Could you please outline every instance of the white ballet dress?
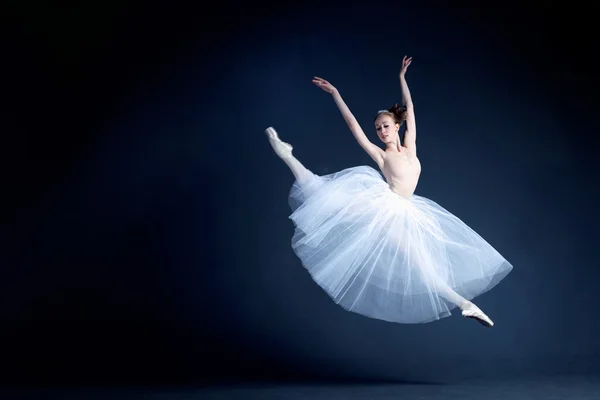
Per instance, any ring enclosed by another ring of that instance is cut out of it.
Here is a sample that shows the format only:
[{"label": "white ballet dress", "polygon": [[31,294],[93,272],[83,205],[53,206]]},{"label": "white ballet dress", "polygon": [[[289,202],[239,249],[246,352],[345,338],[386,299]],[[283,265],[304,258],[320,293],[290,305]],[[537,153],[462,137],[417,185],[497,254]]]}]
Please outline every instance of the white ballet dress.
[{"label": "white ballet dress", "polygon": [[357,166],[323,176],[312,174],[310,178],[294,182],[289,194],[289,203],[292,210],[290,217],[295,226],[292,248],[314,280],[339,305],[345,309],[368,317],[398,323],[426,323],[449,316],[452,309],[456,307],[456,294],[469,301],[496,286],[513,269],[512,265],[487,242],[457,217],[433,201],[414,194],[408,199],[392,191],[378,171],[368,166]]}]

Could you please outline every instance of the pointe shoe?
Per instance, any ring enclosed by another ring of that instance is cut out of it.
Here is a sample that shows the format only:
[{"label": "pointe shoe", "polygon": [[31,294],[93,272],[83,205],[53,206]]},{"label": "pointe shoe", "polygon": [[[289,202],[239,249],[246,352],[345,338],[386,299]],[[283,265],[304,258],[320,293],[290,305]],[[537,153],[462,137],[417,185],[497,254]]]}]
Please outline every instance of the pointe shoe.
[{"label": "pointe shoe", "polygon": [[291,157],[293,148],[291,145],[280,140],[277,133],[274,128],[270,127],[265,130],[266,134],[273,148],[273,149],[280,158],[284,158]]},{"label": "pointe shoe", "polygon": [[468,302],[466,306],[462,309],[462,313],[463,317],[465,317],[474,319],[481,324],[486,327],[491,327],[494,325],[493,321],[474,304],[472,302]]}]

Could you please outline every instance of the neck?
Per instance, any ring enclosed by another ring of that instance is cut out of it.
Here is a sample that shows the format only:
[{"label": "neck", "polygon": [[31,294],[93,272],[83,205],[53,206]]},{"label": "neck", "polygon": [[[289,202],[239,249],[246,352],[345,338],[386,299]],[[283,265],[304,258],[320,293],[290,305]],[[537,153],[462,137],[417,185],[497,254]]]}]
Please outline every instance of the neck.
[{"label": "neck", "polygon": [[400,146],[399,147],[399,143],[397,140],[389,143],[385,143],[386,147],[385,151],[398,151]]}]

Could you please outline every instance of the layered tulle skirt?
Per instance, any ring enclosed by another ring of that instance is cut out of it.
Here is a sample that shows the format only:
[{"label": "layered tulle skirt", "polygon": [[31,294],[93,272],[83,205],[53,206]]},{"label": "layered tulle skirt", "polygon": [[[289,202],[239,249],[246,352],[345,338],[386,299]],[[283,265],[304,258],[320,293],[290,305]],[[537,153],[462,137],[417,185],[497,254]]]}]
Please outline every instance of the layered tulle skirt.
[{"label": "layered tulle skirt", "polygon": [[512,270],[512,265],[487,242],[458,218],[431,200],[417,195],[405,198],[393,192],[377,170],[367,166],[360,166],[323,176],[312,175],[310,179],[295,182],[288,197],[292,211],[290,219],[296,224],[291,246],[316,283],[324,289],[335,302],[347,310],[373,318],[400,323],[421,323],[433,321],[450,315],[458,296],[470,300],[494,287]]}]

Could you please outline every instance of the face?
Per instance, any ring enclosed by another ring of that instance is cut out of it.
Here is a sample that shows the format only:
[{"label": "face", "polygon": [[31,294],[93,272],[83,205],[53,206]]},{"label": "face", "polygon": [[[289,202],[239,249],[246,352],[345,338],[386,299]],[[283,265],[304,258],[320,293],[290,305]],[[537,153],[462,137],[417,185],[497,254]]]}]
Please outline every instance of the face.
[{"label": "face", "polygon": [[395,142],[397,139],[399,128],[399,124],[395,123],[393,118],[386,114],[381,114],[376,118],[375,123],[375,128],[379,138],[382,142],[386,143]]}]

